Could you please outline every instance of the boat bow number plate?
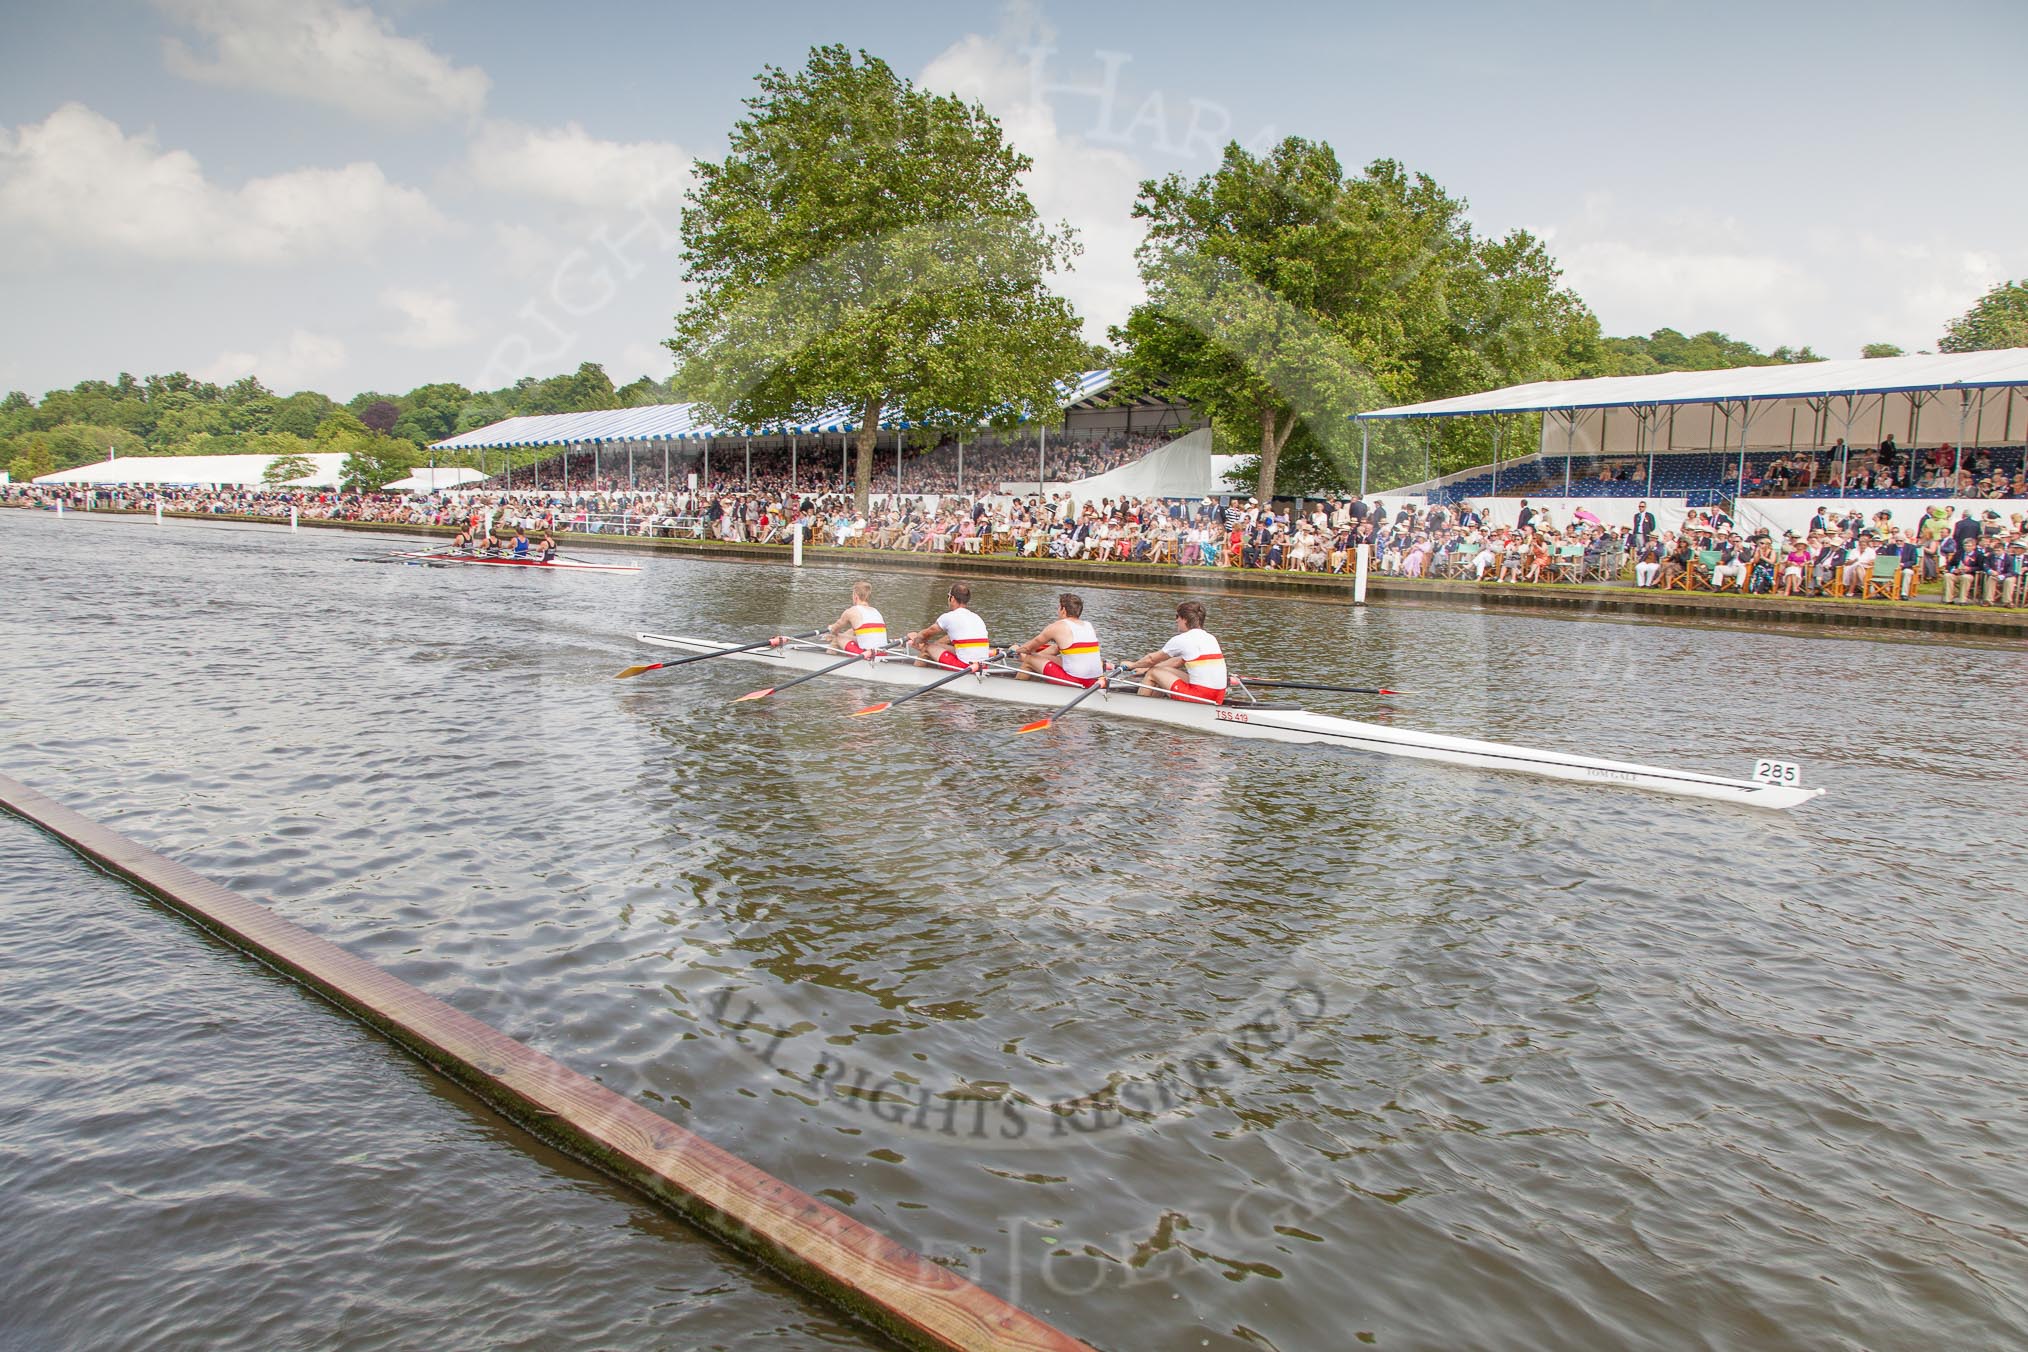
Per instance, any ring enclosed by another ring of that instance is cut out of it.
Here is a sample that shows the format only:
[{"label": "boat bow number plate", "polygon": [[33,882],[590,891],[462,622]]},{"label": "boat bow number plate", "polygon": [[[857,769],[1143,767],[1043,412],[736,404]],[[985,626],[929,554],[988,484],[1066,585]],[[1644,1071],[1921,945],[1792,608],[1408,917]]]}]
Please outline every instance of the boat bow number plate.
[{"label": "boat bow number plate", "polygon": [[1762,758],[1755,761],[1751,777],[1753,781],[1786,787],[1800,787],[1800,769],[1793,763]]}]

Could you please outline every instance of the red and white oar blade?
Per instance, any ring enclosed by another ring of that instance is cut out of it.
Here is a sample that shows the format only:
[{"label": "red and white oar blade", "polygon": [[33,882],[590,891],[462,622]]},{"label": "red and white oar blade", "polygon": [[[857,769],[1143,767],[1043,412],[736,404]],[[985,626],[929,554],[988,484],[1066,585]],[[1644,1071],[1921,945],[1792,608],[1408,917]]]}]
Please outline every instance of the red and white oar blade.
[{"label": "red and white oar blade", "polygon": [[1380,688],[1375,692],[1379,695],[1386,696],[1397,696],[1406,694],[1406,692],[1384,688]]},{"label": "red and white oar blade", "polygon": [[1053,718],[1045,718],[1023,725],[1015,730],[1017,735],[1048,729],[1053,725]]},{"label": "red and white oar blade", "polygon": [[854,712],[851,717],[860,717],[878,713],[891,707],[891,702],[881,702],[860,709]]},{"label": "red and white oar blade", "polygon": [[743,702],[762,699],[775,693],[775,686],[762,689],[751,691],[736,698],[733,702]]},{"label": "red and white oar blade", "polygon": [[654,663],[630,666],[616,673],[615,679],[625,679],[663,668],[665,664],[658,662]]}]

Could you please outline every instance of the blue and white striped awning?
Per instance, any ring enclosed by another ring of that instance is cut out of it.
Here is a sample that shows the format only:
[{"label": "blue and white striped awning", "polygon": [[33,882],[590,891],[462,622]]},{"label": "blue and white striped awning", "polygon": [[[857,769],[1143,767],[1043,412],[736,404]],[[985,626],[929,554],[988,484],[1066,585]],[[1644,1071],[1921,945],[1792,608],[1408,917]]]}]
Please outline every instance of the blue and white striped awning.
[{"label": "blue and white striped awning", "polygon": [[[700,406],[691,402],[589,412],[514,417],[434,443],[433,449],[447,451],[693,440],[740,437],[850,434],[859,430],[858,408],[836,405],[813,417],[769,428],[738,428],[705,422]],[[1115,381],[1112,370],[1086,371],[1059,386],[1066,409],[1100,407]],[[911,426],[906,421],[882,419],[882,429],[893,430]]]}]

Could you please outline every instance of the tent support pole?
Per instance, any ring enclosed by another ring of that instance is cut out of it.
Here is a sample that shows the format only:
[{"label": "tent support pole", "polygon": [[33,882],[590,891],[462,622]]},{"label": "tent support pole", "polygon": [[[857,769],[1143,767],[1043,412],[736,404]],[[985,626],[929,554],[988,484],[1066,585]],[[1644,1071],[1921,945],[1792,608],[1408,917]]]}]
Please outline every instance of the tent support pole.
[{"label": "tent support pole", "polygon": [[[1959,479],[1962,469],[1964,432],[1965,422],[1971,396],[1970,391],[1961,391],[1961,403],[1957,444],[1955,450],[1955,459],[1951,491],[1953,496],[1957,495],[1959,487]],[[1911,457],[1916,453],[1911,445]]]},{"label": "tent support pole", "polygon": [[791,469],[789,487],[790,496],[793,496],[796,490],[797,464],[797,444],[795,435],[792,433],[789,438],[791,454]]},{"label": "tent support pole", "polygon": [[1573,407],[1566,413],[1566,461],[1563,496],[1567,501],[1570,495],[1572,468],[1572,455],[1574,443],[1575,424],[1577,412]]},{"label": "tent support pole", "polygon": [[1361,450],[1359,496],[1362,501],[1366,498],[1367,492],[1370,437],[1370,424],[1362,419],[1361,424]]},{"label": "tent support pole", "polygon": [[1846,399],[1845,431],[1840,443],[1843,449],[1839,474],[1839,495],[1841,502],[1846,497],[1849,475],[1850,444],[1851,427],[1855,412],[1855,394],[1847,394]]},{"label": "tent support pole", "polygon": [[1740,402],[1741,424],[1739,443],[1738,473],[1735,487],[1734,504],[1734,512],[1735,518],[1740,510],[1739,504],[1745,495],[1746,487],[1744,474],[1748,431],[1751,414],[1751,402],[1743,398]]}]

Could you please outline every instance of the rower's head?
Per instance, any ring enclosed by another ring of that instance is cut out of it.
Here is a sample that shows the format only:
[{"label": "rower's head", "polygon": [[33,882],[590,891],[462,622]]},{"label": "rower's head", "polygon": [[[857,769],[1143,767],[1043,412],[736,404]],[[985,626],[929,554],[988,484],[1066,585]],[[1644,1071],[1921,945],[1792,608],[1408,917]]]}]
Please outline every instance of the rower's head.
[{"label": "rower's head", "polygon": [[1185,601],[1176,606],[1176,615],[1180,630],[1198,629],[1203,627],[1205,619],[1205,610],[1201,603],[1194,601]]},{"label": "rower's head", "polygon": [[1059,610],[1062,617],[1070,619],[1081,618],[1083,604],[1081,597],[1073,593],[1064,593],[1059,595]]},{"label": "rower's head", "polygon": [[861,580],[854,583],[851,590],[852,597],[855,604],[866,604],[870,602],[873,590],[871,581]]},{"label": "rower's head", "polygon": [[947,595],[953,607],[967,607],[971,598],[971,589],[968,583],[960,582],[954,582],[949,589]]}]

